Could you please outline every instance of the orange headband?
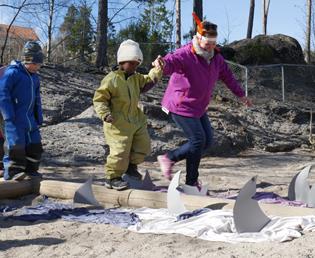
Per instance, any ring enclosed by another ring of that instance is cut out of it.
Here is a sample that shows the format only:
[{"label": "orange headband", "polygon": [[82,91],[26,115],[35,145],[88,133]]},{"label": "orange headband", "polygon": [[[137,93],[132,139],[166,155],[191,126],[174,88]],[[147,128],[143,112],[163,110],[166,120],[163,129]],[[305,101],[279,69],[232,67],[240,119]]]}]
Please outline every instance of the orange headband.
[{"label": "orange headband", "polygon": [[192,13],[192,14],[195,21],[197,25],[197,32],[201,35],[203,35],[203,25],[201,21],[195,12]]}]

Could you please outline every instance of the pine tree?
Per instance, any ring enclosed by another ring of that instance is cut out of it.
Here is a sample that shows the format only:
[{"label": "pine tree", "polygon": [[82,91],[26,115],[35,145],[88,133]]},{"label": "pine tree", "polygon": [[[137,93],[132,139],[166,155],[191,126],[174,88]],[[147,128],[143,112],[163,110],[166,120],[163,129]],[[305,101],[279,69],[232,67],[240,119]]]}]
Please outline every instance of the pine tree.
[{"label": "pine tree", "polygon": [[92,26],[90,20],[91,12],[91,8],[90,8],[85,5],[84,5],[80,7],[79,12],[79,16],[74,26],[74,30],[77,32],[78,38],[78,46],[80,59],[81,61],[85,61],[85,56],[86,52],[88,54],[92,52],[92,48],[93,34]]},{"label": "pine tree", "polygon": [[64,36],[65,40],[65,46],[66,50],[70,52],[74,56],[78,56],[82,62],[86,61],[85,54],[92,52],[93,34],[92,26],[90,20],[91,13],[91,9],[85,5],[83,5],[78,8],[72,5],[68,9],[68,11],[66,15],[63,23],[60,30]]},{"label": "pine tree", "polygon": [[116,43],[120,42],[129,38],[134,40],[140,43],[141,48],[144,55],[144,65],[149,66],[154,59],[159,55],[163,55],[167,53],[170,49],[170,45],[173,27],[172,22],[172,13],[167,10],[166,6],[167,0],[149,0],[145,2],[145,8],[138,22],[133,22],[119,32],[115,40]]},{"label": "pine tree", "polygon": [[66,16],[65,16],[63,24],[61,26],[60,31],[63,36],[65,44],[65,47],[68,51],[72,53],[76,53],[77,49],[77,40],[73,25],[75,24],[78,19],[79,13],[78,9],[73,5],[71,5],[68,9]]}]

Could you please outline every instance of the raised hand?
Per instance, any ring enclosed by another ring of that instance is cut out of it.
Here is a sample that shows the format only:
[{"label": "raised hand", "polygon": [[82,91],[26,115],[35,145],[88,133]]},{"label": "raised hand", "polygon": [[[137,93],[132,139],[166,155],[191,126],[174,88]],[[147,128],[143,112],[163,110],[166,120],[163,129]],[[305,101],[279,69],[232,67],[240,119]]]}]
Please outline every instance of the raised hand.
[{"label": "raised hand", "polygon": [[153,66],[162,70],[163,70],[165,63],[161,56],[160,55],[152,62],[152,66]]}]

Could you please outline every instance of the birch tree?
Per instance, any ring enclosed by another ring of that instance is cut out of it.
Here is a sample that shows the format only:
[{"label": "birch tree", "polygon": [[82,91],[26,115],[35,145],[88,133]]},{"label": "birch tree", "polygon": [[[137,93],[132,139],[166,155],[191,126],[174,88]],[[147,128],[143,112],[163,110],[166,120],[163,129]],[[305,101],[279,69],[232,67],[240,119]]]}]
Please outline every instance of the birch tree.
[{"label": "birch tree", "polygon": [[24,15],[23,15],[25,22],[30,23],[29,18],[30,14],[33,18],[31,21],[32,26],[36,25],[36,27],[40,30],[43,37],[46,42],[46,57],[48,62],[52,62],[52,43],[55,32],[58,32],[60,19],[62,19],[64,15],[64,10],[69,7],[71,0],[37,0],[38,2],[37,4],[24,9],[23,11]]}]

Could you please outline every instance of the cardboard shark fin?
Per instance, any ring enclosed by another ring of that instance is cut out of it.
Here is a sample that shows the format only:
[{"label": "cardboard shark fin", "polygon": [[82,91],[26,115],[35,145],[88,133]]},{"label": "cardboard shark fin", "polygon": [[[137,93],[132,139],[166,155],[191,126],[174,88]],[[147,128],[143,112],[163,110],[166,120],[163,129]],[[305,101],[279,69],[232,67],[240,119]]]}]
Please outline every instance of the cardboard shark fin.
[{"label": "cardboard shark fin", "polygon": [[156,186],[153,183],[148,171],[146,170],[143,180],[140,180],[125,174],[122,176],[123,180],[127,182],[129,186],[129,188],[135,189],[152,191],[155,190]]},{"label": "cardboard shark fin", "polygon": [[76,203],[80,203],[87,204],[95,206],[101,206],[94,196],[92,189],[92,177],[88,177],[90,178],[80,187],[78,189],[75,193],[74,195],[73,202]]},{"label": "cardboard shark fin", "polygon": [[233,210],[233,217],[236,229],[238,233],[251,232],[258,232],[262,230],[266,224],[267,224],[272,220],[265,215],[263,211],[261,210],[257,201],[251,198],[256,194],[256,182],[257,176],[250,179],[243,187],[240,191],[237,197]]},{"label": "cardboard shark fin", "polygon": [[179,182],[181,171],[178,171],[174,176],[169,185],[167,193],[167,207],[170,214],[178,215],[179,214],[186,212],[187,210],[181,199],[181,195],[180,191],[178,191]]},{"label": "cardboard shark fin", "polygon": [[313,165],[309,165],[305,167],[293,177],[290,183],[288,191],[288,199],[291,200],[295,200],[300,201],[305,203],[310,207],[315,207],[315,186],[310,186],[309,182],[308,181],[309,173]]}]

